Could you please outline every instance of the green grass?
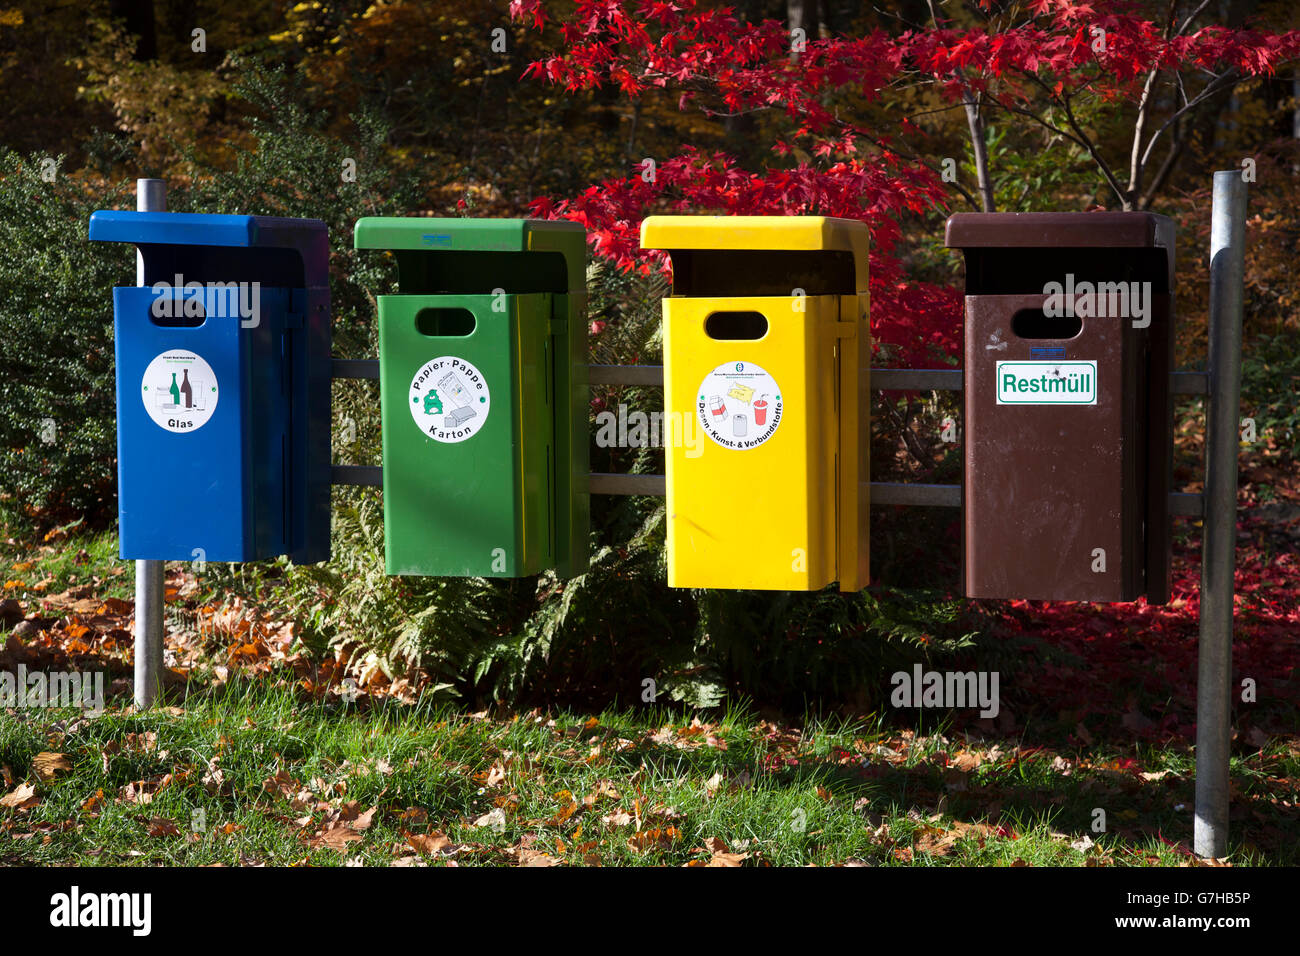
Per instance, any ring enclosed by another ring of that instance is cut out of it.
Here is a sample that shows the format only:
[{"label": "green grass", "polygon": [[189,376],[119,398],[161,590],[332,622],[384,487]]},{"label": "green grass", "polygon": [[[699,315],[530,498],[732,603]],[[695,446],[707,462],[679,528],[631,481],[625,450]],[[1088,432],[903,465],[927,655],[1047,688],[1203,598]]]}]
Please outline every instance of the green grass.
[{"label": "green grass", "polygon": [[4,589],[0,597],[14,597],[24,600],[57,594],[74,587],[93,586],[95,596],[101,598],[113,597],[129,599],[133,596],[134,582],[132,563],[118,558],[118,539],[114,530],[88,534],[80,534],[68,541],[56,534],[48,544],[34,544],[0,540],[0,584],[11,581],[19,583]]},{"label": "green grass", "polygon": [[[462,848],[451,857],[424,858],[428,863],[510,864],[523,846],[563,861],[618,865],[678,865],[710,859],[705,841],[720,839],[730,850],[749,853],[747,864],[826,865],[855,861],[878,865],[1084,865],[1177,865],[1187,857],[1159,838],[1185,842],[1191,830],[1191,756],[1165,749],[1137,754],[1146,772],[1172,771],[1156,781],[1104,766],[1120,755],[1092,753],[1065,774],[1054,753],[1004,751],[963,776],[947,768],[964,746],[937,734],[905,741],[897,731],[833,721],[808,723],[801,732],[778,731],[742,708],[708,719],[713,745],[697,734],[687,746],[651,739],[658,728],[689,725],[683,715],[649,707],[588,717],[576,714],[474,717],[432,705],[380,704],[364,710],[350,704],[310,702],[288,685],[232,683],[188,698],[180,710],[139,714],[112,709],[95,718],[61,711],[11,710],[0,716],[0,760],[17,784],[34,780],[33,759],[40,750],[63,753],[72,768],[36,785],[37,806],[0,809],[0,863],[48,865],[339,864],[349,860],[380,866],[414,855],[403,832],[439,831]],[[1269,781],[1300,775],[1296,755],[1282,750],[1235,763],[1244,803],[1255,812],[1270,805]],[[341,850],[308,844],[333,814],[354,815],[376,808],[371,826]],[[1296,863],[1294,829],[1271,853],[1238,843],[1233,863]],[[640,853],[629,846],[639,811],[642,831],[662,831]],[[500,805],[510,808],[500,826],[473,824]],[[175,822],[181,833],[149,835],[157,817]],[[130,802],[127,788],[141,780],[152,801]],[[1096,806],[1106,810],[1107,833],[1089,829]],[[634,818],[624,827],[600,822],[621,810]],[[1087,835],[1097,844],[1085,852],[1070,846]],[[485,779],[494,764],[506,770],[501,781]],[[265,783],[283,771],[287,791]],[[618,793],[584,806],[603,787]],[[1280,810],[1266,828],[1286,825]],[[963,833],[963,824],[995,824]],[[221,781],[203,780],[218,767]]]},{"label": "green grass", "polygon": [[[1194,759],[1186,744],[1123,746],[1024,748],[1016,738],[966,740],[928,714],[924,729],[891,720],[852,721],[813,717],[774,728],[745,706],[699,714],[709,733],[690,736],[688,712],[644,705],[592,716],[560,710],[546,714],[472,716],[430,696],[411,706],[388,699],[359,705],[306,695],[283,665],[251,682],[239,672],[222,684],[201,664],[171,700],[174,709],[135,714],[120,697],[99,717],[51,709],[0,709],[0,797],[32,783],[39,804],[0,808],[0,863],[45,865],[386,864],[415,857],[432,865],[510,865],[524,848],[571,864],[678,865],[709,860],[710,846],[748,855],[745,865],[1175,865],[1186,862],[1192,821]],[[1300,777],[1300,747],[1295,737],[1276,737],[1260,752],[1234,754],[1233,864],[1300,864],[1300,828],[1292,781]],[[5,592],[28,603],[89,585],[94,597],[131,597],[133,576],[111,533],[25,546],[0,542],[1,579],[23,582]],[[188,604],[241,595],[250,603],[274,602],[279,566],[209,566]],[[311,843],[331,821],[352,819],[374,808],[371,825],[340,850]],[[439,832],[459,848],[452,854],[417,857],[406,835]],[[72,768],[39,780],[34,758],[41,752],[63,753]],[[474,822],[499,809],[508,811],[496,827]],[[623,825],[601,822],[622,812],[632,819]],[[1094,830],[1098,808],[1105,813],[1105,832]],[[659,834],[634,849],[637,832]],[[494,765],[505,769],[500,781],[486,779]]]}]

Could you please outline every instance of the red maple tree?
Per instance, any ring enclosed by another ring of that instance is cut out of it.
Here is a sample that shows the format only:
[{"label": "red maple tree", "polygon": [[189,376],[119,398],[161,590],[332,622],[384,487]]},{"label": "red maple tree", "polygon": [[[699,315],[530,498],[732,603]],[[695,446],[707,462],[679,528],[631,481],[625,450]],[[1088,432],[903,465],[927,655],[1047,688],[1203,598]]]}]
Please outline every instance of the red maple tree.
[{"label": "red maple tree", "polygon": [[[989,212],[996,208],[986,140],[995,118],[1035,123],[1085,151],[1121,209],[1146,208],[1165,185],[1189,141],[1188,120],[1196,111],[1246,77],[1268,74],[1300,56],[1300,32],[1271,33],[1198,24],[1207,2],[1179,17],[1177,3],[1168,4],[1163,22],[1144,18],[1137,3],[1034,0],[1030,3],[979,2],[982,24],[959,30],[933,15],[928,24],[904,24],[900,33],[877,29],[859,37],[806,38],[779,21],[747,22],[729,8],[704,8],[694,0],[579,0],[559,23],[562,50],[529,66],[525,74],[578,92],[612,85],[632,99],[653,88],[677,92],[679,108],[718,116],[779,109],[789,117],[789,133],[770,144],[774,162],[759,171],[740,168],[733,156],[684,146],[678,155],[593,185],[575,197],[540,197],[530,205],[534,216],[577,220],[589,230],[594,253],[628,268],[663,268],[664,261],[639,250],[639,222],[650,212],[753,215],[826,215],[865,220],[872,235],[870,282],[873,336],[897,365],[924,366],[959,354],[961,299],[953,288],[908,279],[895,252],[905,217],[947,210],[954,198]],[[893,128],[870,127],[838,106],[850,95],[872,104],[902,87],[933,86],[951,108],[965,111],[977,183],[973,191],[946,174],[944,158],[927,154],[927,120],[939,111],[897,116]],[[1131,147],[1117,159],[1080,118],[1081,107],[1100,104],[1132,115]],[[540,31],[549,24],[544,0],[512,0],[511,13]]]}]

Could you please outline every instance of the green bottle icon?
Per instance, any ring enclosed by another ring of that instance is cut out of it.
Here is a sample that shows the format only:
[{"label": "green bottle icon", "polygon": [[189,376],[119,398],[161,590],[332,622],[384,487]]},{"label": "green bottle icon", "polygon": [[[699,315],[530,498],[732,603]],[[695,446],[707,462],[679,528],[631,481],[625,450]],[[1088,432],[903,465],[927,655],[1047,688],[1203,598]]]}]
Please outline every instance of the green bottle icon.
[{"label": "green bottle icon", "polygon": [[436,389],[432,389],[424,395],[424,410],[425,414],[443,414],[443,407]]},{"label": "green bottle icon", "polygon": [[181,397],[180,390],[176,380],[175,372],[173,372],[171,385],[169,390],[173,399],[173,405],[180,406]]}]

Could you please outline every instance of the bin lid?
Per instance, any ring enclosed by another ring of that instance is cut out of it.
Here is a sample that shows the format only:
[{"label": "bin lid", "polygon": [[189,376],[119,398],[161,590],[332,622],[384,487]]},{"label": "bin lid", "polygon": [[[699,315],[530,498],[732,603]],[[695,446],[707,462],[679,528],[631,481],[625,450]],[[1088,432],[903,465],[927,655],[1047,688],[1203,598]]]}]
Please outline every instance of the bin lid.
[{"label": "bin lid", "polygon": [[1167,217],[1147,212],[1016,212],[1012,213],[958,213],[946,220],[945,245],[952,248],[1001,247],[1006,248],[1047,247],[1173,247],[1175,223]]},{"label": "bin lid", "polygon": [[641,248],[669,251],[703,250],[752,251],[847,251],[853,253],[858,291],[867,291],[869,231],[864,221],[843,218],[814,216],[695,216],[657,215],[648,217],[641,224]]},{"label": "bin lid", "polygon": [[328,285],[328,235],[326,223],[320,220],[262,216],[161,212],[98,210],[90,216],[89,237],[92,241],[132,243],[140,247],[148,267],[150,246],[192,246],[257,249],[287,249],[297,251],[302,261],[306,286],[315,287]]},{"label": "bin lid", "polygon": [[1164,250],[1168,288],[1173,289],[1175,265],[1174,256],[1176,225],[1169,217],[1147,212],[1046,212],[958,213],[948,218],[945,229],[945,246],[960,249],[1087,248],[1154,248]]},{"label": "bin lid", "polygon": [[549,252],[561,254],[565,258],[568,292],[585,292],[586,246],[586,230],[581,224],[567,220],[441,218],[429,217],[365,217],[358,220],[354,229],[354,248],[430,252],[450,251],[467,252]]}]

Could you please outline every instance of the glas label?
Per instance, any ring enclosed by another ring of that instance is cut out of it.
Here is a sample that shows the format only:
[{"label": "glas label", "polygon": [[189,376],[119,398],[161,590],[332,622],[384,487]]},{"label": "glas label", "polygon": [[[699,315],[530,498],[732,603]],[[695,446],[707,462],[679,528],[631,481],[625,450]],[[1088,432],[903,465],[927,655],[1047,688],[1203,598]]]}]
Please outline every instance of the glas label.
[{"label": "glas label", "polygon": [[176,433],[192,432],[202,427],[212,415],[218,403],[219,388],[216,376],[209,364],[201,356],[186,350],[173,350],[158,355],[147,366],[142,382],[142,399],[146,412],[155,423],[166,430]]}]

